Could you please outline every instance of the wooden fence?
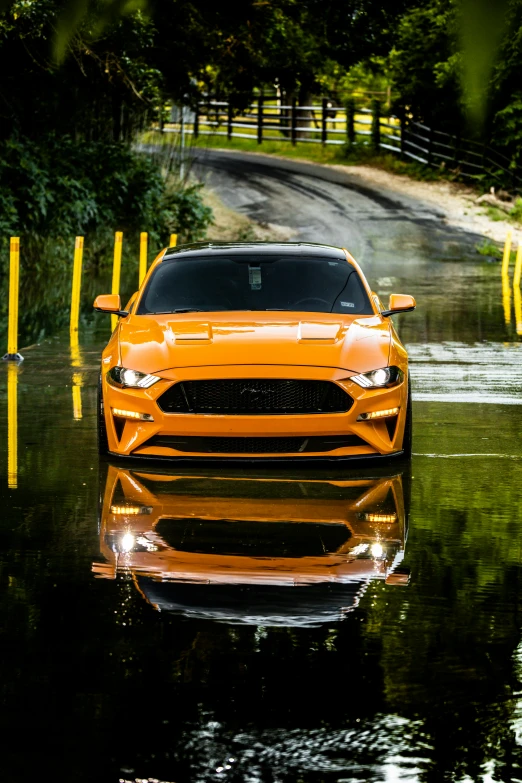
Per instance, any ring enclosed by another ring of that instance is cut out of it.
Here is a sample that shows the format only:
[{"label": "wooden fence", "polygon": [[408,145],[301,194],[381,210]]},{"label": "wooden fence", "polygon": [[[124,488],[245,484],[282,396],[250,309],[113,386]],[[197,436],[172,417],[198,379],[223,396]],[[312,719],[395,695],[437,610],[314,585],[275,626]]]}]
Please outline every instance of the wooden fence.
[{"label": "wooden fence", "polygon": [[353,145],[360,144],[370,146],[377,152],[386,151],[431,167],[448,169],[461,179],[479,181],[519,193],[522,185],[522,170],[514,166],[510,159],[489,145],[466,139],[431,128],[408,117],[403,118],[382,112],[380,101],[372,101],[372,109],[356,108],[354,100],[343,106],[337,106],[324,97],[320,103],[301,106],[295,101],[286,105],[276,96],[263,95],[259,97],[243,111],[237,113],[227,101],[208,98],[199,101],[195,110],[172,109],[171,121],[157,128],[164,133],[174,132],[191,135],[195,137],[210,136],[256,140],[258,144],[268,141],[311,143],[327,145]]}]

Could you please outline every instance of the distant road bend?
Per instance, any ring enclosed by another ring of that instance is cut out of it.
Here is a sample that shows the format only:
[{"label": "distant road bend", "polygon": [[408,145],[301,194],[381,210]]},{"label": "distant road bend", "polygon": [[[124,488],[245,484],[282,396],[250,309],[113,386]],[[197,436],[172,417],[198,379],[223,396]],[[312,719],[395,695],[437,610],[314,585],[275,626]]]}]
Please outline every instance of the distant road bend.
[{"label": "distant road bend", "polygon": [[392,191],[371,187],[358,176],[327,166],[259,154],[192,148],[195,175],[216,192],[225,205],[262,223],[278,224],[293,229],[292,240],[324,243],[347,247],[359,261],[372,265],[381,261],[390,262],[391,251],[400,252],[402,260],[414,259],[419,262],[419,254],[430,259],[465,254],[475,254],[475,245],[482,238],[447,226],[444,222],[444,213],[432,205]]}]

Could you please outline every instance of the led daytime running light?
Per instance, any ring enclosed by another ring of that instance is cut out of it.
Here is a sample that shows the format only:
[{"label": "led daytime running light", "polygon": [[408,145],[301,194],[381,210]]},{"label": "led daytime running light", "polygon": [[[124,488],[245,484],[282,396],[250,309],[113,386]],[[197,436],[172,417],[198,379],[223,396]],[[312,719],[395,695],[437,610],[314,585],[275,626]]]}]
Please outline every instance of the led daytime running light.
[{"label": "led daytime running light", "polygon": [[400,368],[393,366],[373,370],[369,372],[351,376],[348,380],[352,381],[362,388],[383,388],[395,386],[402,382],[404,375]]},{"label": "led daytime running light", "polygon": [[147,389],[161,379],[157,376],[118,366],[115,366],[108,371],[106,378],[109,384],[120,388],[140,388]]},{"label": "led daytime running light", "polygon": [[400,408],[398,407],[393,408],[365,413],[362,413],[358,416],[357,421],[364,421],[384,418],[398,415]]},{"label": "led daytime running light", "polygon": [[152,415],[147,413],[139,413],[134,411],[130,411],[116,408],[113,408],[112,411],[113,415],[115,416],[151,422],[155,421]]}]

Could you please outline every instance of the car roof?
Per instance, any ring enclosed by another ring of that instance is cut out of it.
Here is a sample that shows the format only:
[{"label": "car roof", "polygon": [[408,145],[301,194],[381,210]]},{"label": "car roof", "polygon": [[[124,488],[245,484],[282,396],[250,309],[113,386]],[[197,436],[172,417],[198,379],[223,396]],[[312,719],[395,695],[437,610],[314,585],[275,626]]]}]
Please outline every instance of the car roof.
[{"label": "car roof", "polygon": [[189,244],[167,248],[162,260],[167,261],[191,257],[197,258],[203,256],[208,257],[209,255],[222,256],[253,254],[258,255],[274,255],[295,257],[304,256],[318,256],[347,261],[344,251],[340,248],[328,245],[308,243],[247,242],[229,243],[225,242],[206,242]]}]

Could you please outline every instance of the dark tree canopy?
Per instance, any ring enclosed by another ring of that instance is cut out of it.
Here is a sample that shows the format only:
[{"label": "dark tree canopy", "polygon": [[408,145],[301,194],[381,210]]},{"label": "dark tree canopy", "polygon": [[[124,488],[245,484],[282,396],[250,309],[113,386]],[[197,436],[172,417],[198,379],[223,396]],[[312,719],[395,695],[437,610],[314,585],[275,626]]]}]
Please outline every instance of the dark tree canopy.
[{"label": "dark tree canopy", "polygon": [[230,95],[239,107],[251,98],[253,89],[277,84],[288,94],[306,96],[319,89],[320,77],[333,62],[345,69],[366,58],[389,52],[402,4],[394,4],[393,10],[373,0],[251,0],[238,4],[208,0],[151,0],[146,9],[129,12],[129,3],[119,2],[124,15],[107,15],[107,5],[100,0],[79,6],[70,0],[15,0],[0,17],[0,69],[4,76],[0,96],[1,133],[5,137],[16,131],[31,136],[50,129],[96,140],[101,137],[128,138],[158,109],[162,97],[191,101],[205,91]]}]

